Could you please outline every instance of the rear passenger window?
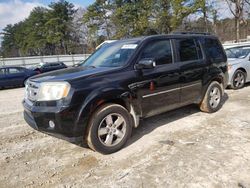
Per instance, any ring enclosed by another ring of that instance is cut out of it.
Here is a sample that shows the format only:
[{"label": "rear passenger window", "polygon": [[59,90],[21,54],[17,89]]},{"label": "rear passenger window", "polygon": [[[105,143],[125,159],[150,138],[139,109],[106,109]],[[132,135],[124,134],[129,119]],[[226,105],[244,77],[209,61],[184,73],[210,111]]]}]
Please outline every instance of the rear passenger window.
[{"label": "rear passenger window", "polygon": [[141,55],[140,59],[146,59],[151,58],[155,60],[157,66],[158,65],[168,64],[172,63],[172,52],[170,40],[158,40],[160,41],[155,41],[148,43],[142,52]]},{"label": "rear passenger window", "polygon": [[226,61],[226,57],[223,49],[222,48],[222,47],[218,41],[219,40],[206,38],[203,40],[203,44],[205,52],[205,53],[208,59],[213,60],[215,62],[217,62]]},{"label": "rear passenger window", "polygon": [[197,60],[202,58],[200,46],[197,45],[194,39],[176,39],[177,51],[178,49],[179,57],[181,62],[186,61]]}]

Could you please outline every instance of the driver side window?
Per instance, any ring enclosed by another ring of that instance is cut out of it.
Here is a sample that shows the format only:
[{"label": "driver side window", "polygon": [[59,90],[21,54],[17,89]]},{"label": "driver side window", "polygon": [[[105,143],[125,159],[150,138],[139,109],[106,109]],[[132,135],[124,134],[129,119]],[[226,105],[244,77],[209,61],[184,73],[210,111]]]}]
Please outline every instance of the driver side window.
[{"label": "driver side window", "polygon": [[145,59],[154,59],[156,63],[156,65],[160,65],[169,64],[173,62],[171,44],[169,39],[165,40],[161,40],[149,42],[144,49],[141,54],[140,59],[140,60]]}]

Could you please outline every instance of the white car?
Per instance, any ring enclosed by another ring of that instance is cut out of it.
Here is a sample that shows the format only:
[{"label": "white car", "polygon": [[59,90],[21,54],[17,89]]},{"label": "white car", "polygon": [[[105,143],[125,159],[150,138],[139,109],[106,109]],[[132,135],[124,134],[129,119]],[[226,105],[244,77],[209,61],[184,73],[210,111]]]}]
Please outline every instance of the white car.
[{"label": "white car", "polygon": [[238,89],[243,88],[246,82],[250,82],[250,45],[245,45],[241,46],[237,45],[238,46],[228,47],[224,46],[228,59],[228,65],[229,81],[228,86],[234,89]]}]

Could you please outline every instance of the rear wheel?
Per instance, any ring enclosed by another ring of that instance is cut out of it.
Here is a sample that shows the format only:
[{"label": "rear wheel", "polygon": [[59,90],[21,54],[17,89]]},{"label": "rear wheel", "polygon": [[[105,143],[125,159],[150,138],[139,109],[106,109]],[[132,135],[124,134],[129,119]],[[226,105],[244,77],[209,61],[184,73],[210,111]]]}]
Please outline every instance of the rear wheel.
[{"label": "rear wheel", "polygon": [[204,112],[211,113],[218,111],[221,107],[222,100],[222,96],[223,90],[221,86],[217,81],[213,81],[209,86],[207,90],[203,100],[202,101],[200,105],[200,110]]},{"label": "rear wheel", "polygon": [[100,107],[92,116],[90,120],[88,129],[87,134],[87,142],[89,147],[94,150],[104,154],[109,154],[117,151],[121,149],[125,144],[131,135],[132,129],[131,121],[130,116],[128,112],[125,108],[120,105],[116,104],[107,104]]},{"label": "rear wheel", "polygon": [[235,89],[240,89],[244,87],[246,79],[246,75],[245,72],[244,72],[241,70],[237,70],[234,75],[233,77],[232,84],[232,88]]}]

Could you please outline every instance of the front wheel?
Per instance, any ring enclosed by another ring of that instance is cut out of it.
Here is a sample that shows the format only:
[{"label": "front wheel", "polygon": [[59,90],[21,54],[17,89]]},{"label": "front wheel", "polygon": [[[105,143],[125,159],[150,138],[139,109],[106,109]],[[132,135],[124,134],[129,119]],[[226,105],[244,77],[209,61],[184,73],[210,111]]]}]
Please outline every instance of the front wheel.
[{"label": "front wheel", "polygon": [[200,110],[204,112],[211,113],[218,111],[221,107],[222,99],[222,95],[223,91],[221,86],[218,82],[214,81],[209,85],[209,86],[203,99],[201,103],[200,104]]},{"label": "front wheel", "polygon": [[121,149],[125,144],[130,137],[132,130],[132,126],[130,116],[127,110],[123,106],[116,104],[105,104],[98,109],[92,116],[89,123],[87,134],[87,142],[89,147],[94,150],[104,154],[109,154],[117,151]]}]

